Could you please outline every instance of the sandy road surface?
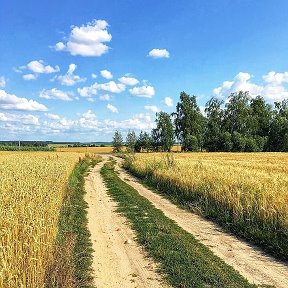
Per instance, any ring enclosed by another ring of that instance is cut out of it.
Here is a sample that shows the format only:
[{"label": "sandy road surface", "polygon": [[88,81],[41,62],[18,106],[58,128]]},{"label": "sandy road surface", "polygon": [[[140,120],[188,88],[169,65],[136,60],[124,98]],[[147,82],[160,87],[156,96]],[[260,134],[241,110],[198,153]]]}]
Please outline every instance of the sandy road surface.
[{"label": "sandy road surface", "polygon": [[137,179],[128,174],[121,166],[122,159],[116,159],[118,164],[116,168],[119,173],[119,177],[130,185],[139,192],[139,194],[147,198],[157,208],[163,211],[166,216],[174,220],[178,225],[191,234],[210,249],[216,255],[222,259],[250,281],[252,283],[259,285],[272,285],[281,288],[288,288],[288,267],[287,263],[283,263],[265,255],[255,247],[246,243],[238,239],[234,236],[224,232],[217,225],[194,214],[179,208],[166,199],[157,194],[152,192],[137,181]]},{"label": "sandy road surface", "polygon": [[142,248],[138,246],[134,240],[135,235],[127,223],[125,218],[119,214],[115,212],[116,205],[107,194],[105,186],[100,174],[100,170],[104,163],[103,162],[96,165],[85,179],[85,189],[87,193],[84,200],[89,204],[88,213],[88,226],[92,236],[91,237],[94,251],[93,256],[93,264],[95,284],[97,288],[124,288],[137,287],[141,288],[150,287],[148,288],[168,287],[156,272],[156,264],[146,257]]}]

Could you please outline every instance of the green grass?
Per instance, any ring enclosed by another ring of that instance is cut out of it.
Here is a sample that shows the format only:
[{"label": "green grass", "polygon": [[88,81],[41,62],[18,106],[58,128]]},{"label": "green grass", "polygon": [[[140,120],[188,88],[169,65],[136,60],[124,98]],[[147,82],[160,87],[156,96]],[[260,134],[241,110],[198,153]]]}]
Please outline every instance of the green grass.
[{"label": "green grass", "polygon": [[256,287],[255,285],[249,284],[247,280],[213,253],[190,234],[181,228],[173,221],[165,216],[162,211],[157,209],[145,198],[140,196],[138,192],[119,178],[114,170],[115,162],[109,162],[102,167],[101,173],[113,199],[119,203],[118,211],[128,218],[131,223],[132,229],[135,230],[139,244],[143,245],[150,256],[156,260],[160,265],[159,269],[169,283],[174,287],[188,288],[191,287],[217,287],[221,288],[236,287]]},{"label": "green grass", "polygon": [[90,167],[94,167],[100,160],[99,158],[93,159],[89,158],[85,158],[78,163],[72,173],[69,179],[69,183],[67,189],[67,193],[61,209],[59,221],[59,230],[56,243],[55,254],[55,260],[53,264],[47,272],[46,288],[57,287],[70,288],[74,287],[89,288],[93,288],[92,265],[93,258],[92,255],[93,251],[90,237],[91,235],[88,229],[87,211],[88,205],[84,199],[85,192],[84,187],[84,177]]}]

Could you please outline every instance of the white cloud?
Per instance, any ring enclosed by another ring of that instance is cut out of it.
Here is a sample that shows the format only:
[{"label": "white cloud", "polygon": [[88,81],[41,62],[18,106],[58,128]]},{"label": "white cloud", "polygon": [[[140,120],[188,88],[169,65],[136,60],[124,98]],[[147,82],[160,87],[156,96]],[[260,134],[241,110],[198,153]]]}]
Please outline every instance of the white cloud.
[{"label": "white cloud", "polygon": [[97,77],[97,75],[93,73],[92,72],[91,77],[94,79],[98,78]]},{"label": "white cloud", "polygon": [[47,74],[59,72],[60,70],[59,66],[51,67],[53,66],[47,65],[45,67],[45,64],[43,60],[38,60],[40,61],[35,60],[28,63],[26,68],[35,73],[40,74]]},{"label": "white cloud", "polygon": [[134,96],[141,97],[152,98],[155,94],[155,92],[154,87],[150,86],[143,86],[139,87],[134,87],[131,89],[129,89],[129,92]]},{"label": "white cloud", "polygon": [[282,101],[283,99],[288,98],[288,91],[284,85],[288,82],[288,72],[281,73],[277,73],[272,71],[262,77],[264,83],[261,85],[256,84],[251,82],[251,76],[249,73],[245,73],[241,72],[236,75],[232,81],[224,81],[222,85],[214,89],[213,92],[214,96],[219,97],[217,98],[225,99],[232,93],[240,91],[249,91],[249,94],[253,97],[259,95],[263,97],[270,102],[278,101]]},{"label": "white cloud", "polygon": [[21,124],[30,125],[39,125],[39,118],[35,116],[30,114],[24,115],[15,114],[5,113],[0,113],[0,121],[7,122],[20,122]]},{"label": "white cloud", "polygon": [[112,97],[108,94],[103,94],[105,95],[100,95],[99,98],[100,100],[105,101],[110,101]]},{"label": "white cloud", "polygon": [[49,113],[45,113],[45,116],[50,119],[55,120],[59,120],[60,118],[60,116],[56,114]]},{"label": "white cloud", "polygon": [[15,95],[6,93],[4,90],[0,90],[0,109],[13,110],[17,110],[36,111],[46,111],[48,110],[46,106],[37,102],[33,100],[29,100],[25,98],[20,98]]},{"label": "white cloud", "polygon": [[145,113],[141,113],[136,115],[135,115],[131,118],[125,120],[117,121],[113,121],[108,119],[104,120],[101,124],[105,127],[105,130],[109,130],[112,131],[116,129],[125,129],[150,130],[155,127],[154,117],[153,119],[150,114]]},{"label": "white cloud", "polygon": [[136,78],[123,76],[124,77],[119,78],[118,80],[125,85],[129,86],[133,86],[139,83],[139,82]]},{"label": "white cloud", "polygon": [[40,93],[39,97],[41,98],[48,99],[53,99],[57,100],[70,101],[72,100],[70,96],[71,96],[71,94],[67,92],[65,92],[56,88],[51,88],[53,89],[43,89]]},{"label": "white cloud", "polygon": [[106,108],[109,110],[113,113],[118,113],[118,109],[114,106],[110,104],[107,104]]},{"label": "white cloud", "polygon": [[36,80],[38,76],[35,74],[26,74],[22,76],[23,79],[27,81],[32,80]]},{"label": "white cloud", "polygon": [[109,25],[105,20],[93,20],[93,21],[79,27],[77,26],[73,26],[69,36],[67,43],[59,42],[54,46],[56,51],[68,51],[71,55],[90,56],[100,56],[108,52],[109,48],[105,43],[110,42],[112,38],[111,34],[108,33],[107,29]]},{"label": "white cloud", "polygon": [[158,112],[159,112],[159,110],[157,106],[153,105],[146,105],[145,104],[144,109],[149,110],[155,113]]},{"label": "white cloud", "polygon": [[77,90],[78,94],[82,97],[92,97],[93,95],[97,95],[98,91],[97,93],[97,86],[98,84],[96,83],[90,86],[79,88]]},{"label": "white cloud", "polygon": [[107,70],[101,70],[100,73],[102,77],[108,80],[113,78],[113,76],[111,72]]},{"label": "white cloud", "polygon": [[170,97],[165,97],[163,101],[166,106],[171,107],[173,106],[173,99]]},{"label": "white cloud", "polygon": [[169,52],[165,49],[157,49],[155,48],[151,50],[148,55],[149,56],[153,58],[169,58],[170,56]]},{"label": "white cloud", "polygon": [[6,81],[3,75],[2,77],[1,75],[0,80],[0,88],[5,88],[6,84]]},{"label": "white cloud", "polygon": [[61,75],[54,78],[53,80],[56,79],[61,85],[68,86],[72,86],[76,84],[77,83],[86,81],[86,78],[81,78],[80,76],[76,75],[73,74],[75,70],[77,67],[74,63],[70,64],[67,72],[65,75]]},{"label": "white cloud", "polygon": [[115,93],[120,93],[124,91],[126,87],[124,84],[120,83],[115,83],[114,81],[110,81],[110,82],[98,84],[99,83],[94,83],[93,85],[85,87],[80,88],[76,89],[80,96],[85,97],[92,97],[93,95],[97,95],[98,91],[99,90],[108,91],[106,92]]},{"label": "white cloud", "polygon": [[125,91],[126,87],[124,84],[120,83],[115,83],[114,81],[110,81],[110,82],[99,84],[97,84],[98,89],[113,93],[120,93],[124,91]]}]

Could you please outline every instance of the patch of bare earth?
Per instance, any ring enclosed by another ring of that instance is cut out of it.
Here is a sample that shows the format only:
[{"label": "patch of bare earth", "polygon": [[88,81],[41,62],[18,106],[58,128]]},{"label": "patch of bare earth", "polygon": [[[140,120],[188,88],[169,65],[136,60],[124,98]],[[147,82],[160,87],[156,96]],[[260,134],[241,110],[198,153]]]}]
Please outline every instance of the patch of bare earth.
[{"label": "patch of bare earth", "polygon": [[211,250],[216,255],[230,265],[242,275],[247,278],[249,282],[259,285],[270,285],[281,288],[288,288],[288,268],[287,263],[280,262],[273,258],[266,255],[256,247],[243,241],[232,235],[225,232],[218,226],[212,222],[192,213],[179,208],[168,200],[153,192],[142,185],[137,179],[126,172],[121,166],[122,159],[117,159],[117,170],[121,179],[138,191],[138,193],[148,199],[157,208],[163,211],[166,216],[173,220],[182,228],[193,235],[197,239]]},{"label": "patch of bare earth", "polygon": [[160,275],[156,272],[157,266],[151,259],[147,257],[143,249],[135,241],[135,235],[127,223],[125,218],[115,211],[117,207],[116,205],[107,194],[107,190],[100,174],[100,170],[104,163],[102,162],[92,169],[85,180],[85,188],[86,192],[85,199],[89,206],[88,211],[88,227],[91,233],[91,238],[94,250],[93,257],[94,281],[97,288],[110,288],[151,287],[168,287],[163,281]]}]

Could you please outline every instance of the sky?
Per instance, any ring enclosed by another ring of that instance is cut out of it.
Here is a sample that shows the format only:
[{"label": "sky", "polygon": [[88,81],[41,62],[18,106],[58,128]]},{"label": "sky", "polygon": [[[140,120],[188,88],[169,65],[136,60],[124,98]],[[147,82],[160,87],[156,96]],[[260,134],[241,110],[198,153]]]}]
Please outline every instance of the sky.
[{"label": "sky", "polygon": [[128,130],[134,130],[137,134],[142,130],[149,131],[155,126],[155,112],[162,111],[173,113],[181,91],[197,96],[198,104],[203,112],[206,102],[213,96],[225,101],[232,92],[249,91],[252,98],[260,94],[270,103],[288,98],[288,0],[260,1],[244,0],[167,0],[163,1],[147,0],[76,0],[70,1],[2,0],[0,4],[0,140],[40,140],[94,142],[111,140],[116,129],[122,132],[124,139]]}]

